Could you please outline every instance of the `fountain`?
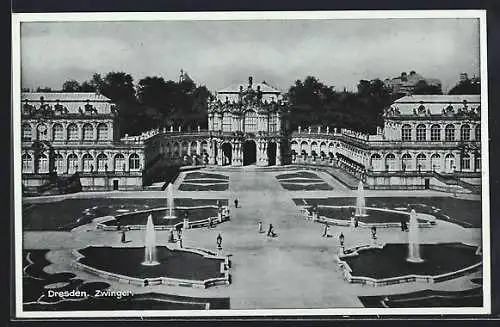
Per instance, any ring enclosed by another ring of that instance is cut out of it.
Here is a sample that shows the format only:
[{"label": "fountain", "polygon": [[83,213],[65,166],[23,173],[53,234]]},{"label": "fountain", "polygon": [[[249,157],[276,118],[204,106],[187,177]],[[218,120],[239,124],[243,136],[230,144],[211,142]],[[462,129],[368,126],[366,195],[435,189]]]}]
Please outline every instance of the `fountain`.
[{"label": "fountain", "polygon": [[176,218],[174,214],[174,205],[173,190],[173,186],[170,182],[167,188],[167,213],[164,219],[172,219]]},{"label": "fountain", "polygon": [[355,217],[365,217],[368,215],[366,214],[365,199],[363,185],[362,181],[360,181],[358,185],[356,203],[355,213]]},{"label": "fountain", "polygon": [[413,208],[410,213],[409,225],[408,244],[408,256],[407,261],[413,263],[419,263],[424,261],[420,255],[420,247],[418,235],[419,231],[418,229],[419,227],[417,218],[416,213]]},{"label": "fountain", "polygon": [[149,215],[147,222],[145,236],[145,256],[144,261],[140,264],[147,266],[152,266],[160,264],[156,259],[156,234],[152,218],[152,215]]}]

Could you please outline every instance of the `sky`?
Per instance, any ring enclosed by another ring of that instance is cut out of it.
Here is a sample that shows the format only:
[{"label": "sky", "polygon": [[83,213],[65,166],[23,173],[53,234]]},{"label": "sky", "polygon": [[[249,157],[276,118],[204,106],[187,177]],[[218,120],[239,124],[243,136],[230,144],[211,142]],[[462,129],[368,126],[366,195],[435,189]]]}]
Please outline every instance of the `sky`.
[{"label": "sky", "polygon": [[65,22],[21,22],[21,82],[23,88],[50,87],[58,90],[66,80],[74,79],[80,82],[90,79],[94,73],[106,74],[111,71],[123,71],[132,75],[136,83],[145,76],[160,76],[166,79],[177,80],[181,69],[185,70],[196,83],[214,91],[235,83],[247,81],[250,75],[257,82],[265,81],[285,92],[298,79],[311,75],[340,91],[344,89],[355,90],[360,79],[391,78],[412,70],[428,78],[439,78],[445,92],[457,83],[461,72],[465,72],[472,76],[479,76],[479,21],[473,18],[449,19],[433,19],[279,20],[226,21],[169,21]]}]

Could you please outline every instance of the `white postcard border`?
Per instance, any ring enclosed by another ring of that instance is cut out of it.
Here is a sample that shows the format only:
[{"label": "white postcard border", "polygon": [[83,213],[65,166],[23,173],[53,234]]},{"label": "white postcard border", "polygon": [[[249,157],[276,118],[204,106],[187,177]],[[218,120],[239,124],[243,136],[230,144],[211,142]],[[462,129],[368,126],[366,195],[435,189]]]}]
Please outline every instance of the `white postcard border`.
[{"label": "white postcard border", "polygon": [[[486,10],[420,10],[402,11],[283,11],[261,12],[193,12],[147,13],[127,12],[129,13],[12,13],[12,117],[14,173],[14,202],[15,298],[15,310],[16,318],[52,318],[147,317],[209,317],[218,316],[223,317],[234,316],[238,317],[249,316],[305,316],[336,315],[344,316],[377,315],[478,315],[491,313],[490,216],[489,185],[489,162],[487,57]],[[428,18],[478,18],[480,23],[481,106],[481,123],[482,183],[482,218],[483,270],[483,307],[471,308],[386,308],[382,309],[374,308],[293,309],[251,310],[171,310],[153,311],[149,310],[137,311],[132,310],[100,311],[58,311],[44,312],[24,311],[22,303],[22,209],[21,177],[20,118],[21,108],[20,97],[21,93],[20,28],[22,22],[85,21],[136,21],[189,20],[239,20],[342,19],[389,19]]]}]

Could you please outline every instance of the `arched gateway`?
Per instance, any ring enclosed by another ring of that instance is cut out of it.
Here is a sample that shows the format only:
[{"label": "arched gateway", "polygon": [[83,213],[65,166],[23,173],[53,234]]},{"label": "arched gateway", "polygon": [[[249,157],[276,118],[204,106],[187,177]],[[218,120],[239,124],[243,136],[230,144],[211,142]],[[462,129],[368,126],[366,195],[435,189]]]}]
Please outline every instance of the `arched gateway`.
[{"label": "arched gateway", "polygon": [[255,141],[251,140],[248,140],[244,142],[243,147],[243,164],[244,166],[248,165],[255,164],[257,160],[257,147]]},{"label": "arched gateway", "polygon": [[272,87],[265,82],[254,84],[251,76],[247,83],[235,84],[217,92],[216,98],[208,104],[208,125],[211,138],[210,157],[209,164],[237,166],[255,164],[259,166],[276,165],[281,165],[282,161],[281,154],[281,145],[284,140],[282,129],[282,113],[286,106],[280,91]]},{"label": "arched gateway", "polygon": [[230,143],[226,142],[227,143],[223,143],[222,148],[221,147],[223,153],[222,164],[223,165],[231,165],[232,161],[232,147]]}]

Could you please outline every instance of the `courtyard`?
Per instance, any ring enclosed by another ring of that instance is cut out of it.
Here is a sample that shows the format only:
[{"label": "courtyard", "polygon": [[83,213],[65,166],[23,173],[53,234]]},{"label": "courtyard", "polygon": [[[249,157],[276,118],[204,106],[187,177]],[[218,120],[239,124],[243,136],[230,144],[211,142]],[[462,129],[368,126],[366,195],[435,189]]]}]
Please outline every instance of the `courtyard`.
[{"label": "courtyard", "polygon": [[[23,245],[25,261],[23,302],[26,310],[94,310],[98,301],[104,301],[103,307],[113,309],[136,309],[142,307],[161,309],[313,309],[336,308],[446,306],[482,306],[481,282],[482,270],[437,283],[409,283],[375,287],[347,282],[335,258],[339,250],[339,234],[345,235],[345,248],[352,248],[371,243],[370,229],[331,225],[328,232],[330,237],[322,237],[324,225],[307,219],[304,207],[315,204],[336,205],[355,205],[356,193],[332,176],[321,171],[293,170],[268,170],[250,166],[243,168],[210,168],[194,172],[182,172],[173,184],[175,206],[190,207],[219,204],[230,207],[230,219],[210,228],[205,227],[184,229],[182,238],[183,248],[205,249],[230,258],[231,283],[202,289],[170,285],[134,285],[100,277],[74,266],[73,250],[91,246],[144,248],[144,230],[131,230],[126,233],[127,244],[121,243],[121,232],[96,229],[98,217],[133,213],[167,206],[166,191],[118,192],[100,192],[36,198],[25,198],[23,205]],[[479,196],[467,195],[457,198],[450,194],[434,191],[365,191],[367,206],[407,211],[414,209],[421,213],[435,215],[437,224],[430,228],[421,228],[419,232],[420,243],[433,244],[458,242],[477,247],[481,245],[481,204]],[[132,292],[133,296],[128,301],[90,298],[82,301],[72,301],[62,298],[52,304],[42,297],[48,288],[73,289],[77,285],[86,288],[99,287],[108,291]],[[378,239],[385,243],[408,243],[408,234],[396,228],[378,228]],[[156,230],[156,245],[177,249],[180,245],[171,243],[169,230]],[[266,232],[271,223],[278,237],[267,237]],[[222,238],[222,249],[218,249],[216,240],[219,234]],[[262,223],[263,233],[259,232],[259,222]],[[234,206],[234,199],[238,199],[238,208]],[[155,302],[149,306],[144,301]]]}]

